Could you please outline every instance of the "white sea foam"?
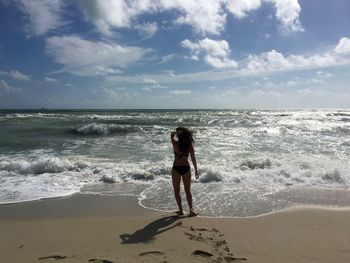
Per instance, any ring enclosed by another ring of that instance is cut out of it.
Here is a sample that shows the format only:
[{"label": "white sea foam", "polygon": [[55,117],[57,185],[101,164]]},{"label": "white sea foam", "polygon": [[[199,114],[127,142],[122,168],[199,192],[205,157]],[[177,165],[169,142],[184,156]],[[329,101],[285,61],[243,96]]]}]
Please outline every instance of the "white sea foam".
[{"label": "white sea foam", "polygon": [[93,134],[100,134],[104,135],[108,134],[112,126],[109,126],[105,124],[100,124],[92,123],[80,127],[75,130],[80,134],[84,135]]},{"label": "white sea foam", "polygon": [[266,159],[264,160],[244,160],[239,166],[241,170],[254,169],[261,169],[270,168],[272,164],[270,159]]},{"label": "white sea foam", "polygon": [[16,157],[0,159],[0,177],[2,180],[1,186],[0,203],[8,203],[28,201],[45,198],[58,197],[72,194],[80,191],[81,187],[87,184],[94,182],[97,178],[94,174],[93,167],[82,161],[77,160],[75,161],[53,156],[49,157],[38,154],[36,158],[30,157],[24,160],[22,155]]},{"label": "white sea foam", "polygon": [[[2,119],[3,128],[0,140],[0,203],[15,202],[65,195],[81,191],[90,193],[111,194],[140,194],[141,205],[162,210],[173,210],[176,205],[174,200],[170,173],[173,155],[168,134],[179,124],[192,127],[197,130],[195,147],[200,175],[199,181],[193,177],[193,193],[196,208],[204,215],[256,215],[283,208],[296,200],[302,203],[304,199],[294,197],[289,199],[288,194],[279,194],[299,189],[316,191],[320,189],[335,191],[350,188],[349,139],[350,123],[346,119],[350,111],[342,110],[293,110],[257,111],[214,111],[94,112],[22,113],[5,115],[20,120]],[[315,200],[306,196],[309,205]],[[321,203],[325,200],[320,197]]]},{"label": "white sea foam", "polygon": [[103,175],[101,179],[103,182],[110,183],[115,183],[116,181],[115,177],[110,175]]},{"label": "white sea foam", "polygon": [[67,159],[63,159],[56,157],[41,157],[43,158],[31,160],[15,159],[0,160],[0,171],[2,174],[7,173],[7,175],[24,175],[33,174],[54,173],[61,173],[67,171],[79,171],[84,168],[85,168],[85,164],[81,163],[73,163]]},{"label": "white sea foam", "polygon": [[128,125],[116,125],[112,124],[96,123],[90,123],[77,128],[75,130],[78,134],[85,135],[106,135],[114,133],[124,133],[137,131],[142,129],[136,128],[132,126]]},{"label": "white sea foam", "polygon": [[218,171],[214,171],[213,169],[209,168],[209,169],[202,171],[201,172],[200,182],[205,183],[217,182],[221,182],[223,181],[223,177],[221,173]]}]

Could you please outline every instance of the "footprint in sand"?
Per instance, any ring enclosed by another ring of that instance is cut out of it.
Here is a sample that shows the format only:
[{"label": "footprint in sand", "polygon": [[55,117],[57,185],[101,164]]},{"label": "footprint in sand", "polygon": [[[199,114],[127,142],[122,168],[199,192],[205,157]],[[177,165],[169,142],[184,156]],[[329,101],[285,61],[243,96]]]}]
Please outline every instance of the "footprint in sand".
[{"label": "footprint in sand", "polygon": [[223,238],[224,234],[223,234],[218,230],[214,228],[210,230],[205,228],[195,228],[191,226],[189,228],[190,232],[184,231],[184,234],[190,239],[194,241],[199,241],[204,242],[207,244],[209,251],[200,250],[196,250],[192,252],[192,256],[200,256],[205,258],[210,259],[210,262],[237,262],[247,260],[246,258],[238,258],[233,256],[228,247],[227,241]]},{"label": "footprint in sand", "polygon": [[245,261],[248,259],[244,258],[238,258],[231,256],[228,256],[224,257],[224,258],[226,262],[243,261]]},{"label": "footprint in sand", "polygon": [[[154,251],[147,251],[140,253],[139,252],[139,256],[143,257],[144,256],[152,256],[150,257],[155,256],[157,259],[157,263],[158,262],[162,263],[166,263],[169,261],[165,260],[166,256],[163,255],[166,254],[162,252],[157,250],[152,250]],[[159,260],[159,256],[163,256],[163,260],[161,261],[158,261]]]},{"label": "footprint in sand", "polygon": [[139,252],[139,256],[152,255],[163,255],[164,253],[160,251],[156,251],[157,250],[153,251],[148,251],[140,253]]},{"label": "footprint in sand", "polygon": [[67,258],[66,256],[58,255],[51,255],[49,256],[39,257],[38,260],[52,259],[61,260]]},{"label": "footprint in sand", "polygon": [[196,250],[191,253],[196,256],[208,257],[212,257],[213,255],[212,253],[202,250]]},{"label": "footprint in sand", "polygon": [[196,241],[205,241],[204,238],[200,235],[196,235],[186,232],[183,233],[187,236],[188,236],[189,239]]},{"label": "footprint in sand", "polygon": [[113,261],[106,259],[90,259],[87,261],[94,263],[115,263]]}]

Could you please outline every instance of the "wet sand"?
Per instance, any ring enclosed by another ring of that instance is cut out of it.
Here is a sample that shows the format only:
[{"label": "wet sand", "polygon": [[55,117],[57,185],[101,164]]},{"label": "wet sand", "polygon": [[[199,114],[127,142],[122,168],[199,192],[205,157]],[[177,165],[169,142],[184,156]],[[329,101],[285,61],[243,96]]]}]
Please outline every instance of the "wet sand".
[{"label": "wet sand", "polygon": [[225,218],[177,217],[173,214],[148,210],[139,206],[136,197],[113,197],[86,195],[76,195],[66,198],[45,200],[14,205],[0,205],[0,263],[47,262],[101,262],[105,263],[118,262],[313,262],[350,262],[350,211],[312,208],[299,208],[253,218]]}]

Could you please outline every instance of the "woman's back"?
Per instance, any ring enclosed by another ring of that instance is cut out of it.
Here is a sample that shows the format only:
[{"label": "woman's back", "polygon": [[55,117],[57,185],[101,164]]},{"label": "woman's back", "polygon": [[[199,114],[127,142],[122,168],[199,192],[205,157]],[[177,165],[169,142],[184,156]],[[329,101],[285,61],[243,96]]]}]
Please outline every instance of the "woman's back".
[{"label": "woman's back", "polygon": [[174,165],[179,164],[183,165],[184,164],[190,165],[189,164],[188,160],[189,152],[185,153],[180,151],[179,147],[178,146],[176,142],[175,144],[173,144],[175,158],[174,159]]},{"label": "woman's back", "polygon": [[174,160],[174,165],[185,165],[189,166],[188,158],[190,151],[193,147],[193,141],[192,132],[187,129],[183,127],[178,127],[176,130],[176,137],[178,138],[172,138],[172,143],[175,157]]}]

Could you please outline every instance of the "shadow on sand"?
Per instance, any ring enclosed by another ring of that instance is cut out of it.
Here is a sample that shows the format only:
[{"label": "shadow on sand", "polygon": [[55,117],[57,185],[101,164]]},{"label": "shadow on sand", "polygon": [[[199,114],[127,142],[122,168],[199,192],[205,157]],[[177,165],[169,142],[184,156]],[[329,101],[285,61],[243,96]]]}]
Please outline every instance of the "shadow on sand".
[{"label": "shadow on sand", "polygon": [[143,228],[134,232],[133,234],[123,234],[119,236],[122,241],[121,243],[123,244],[140,243],[146,243],[154,239],[156,235],[160,234],[173,228],[177,226],[181,225],[181,221],[174,223],[180,218],[176,216],[168,216],[156,220],[150,223]]}]

